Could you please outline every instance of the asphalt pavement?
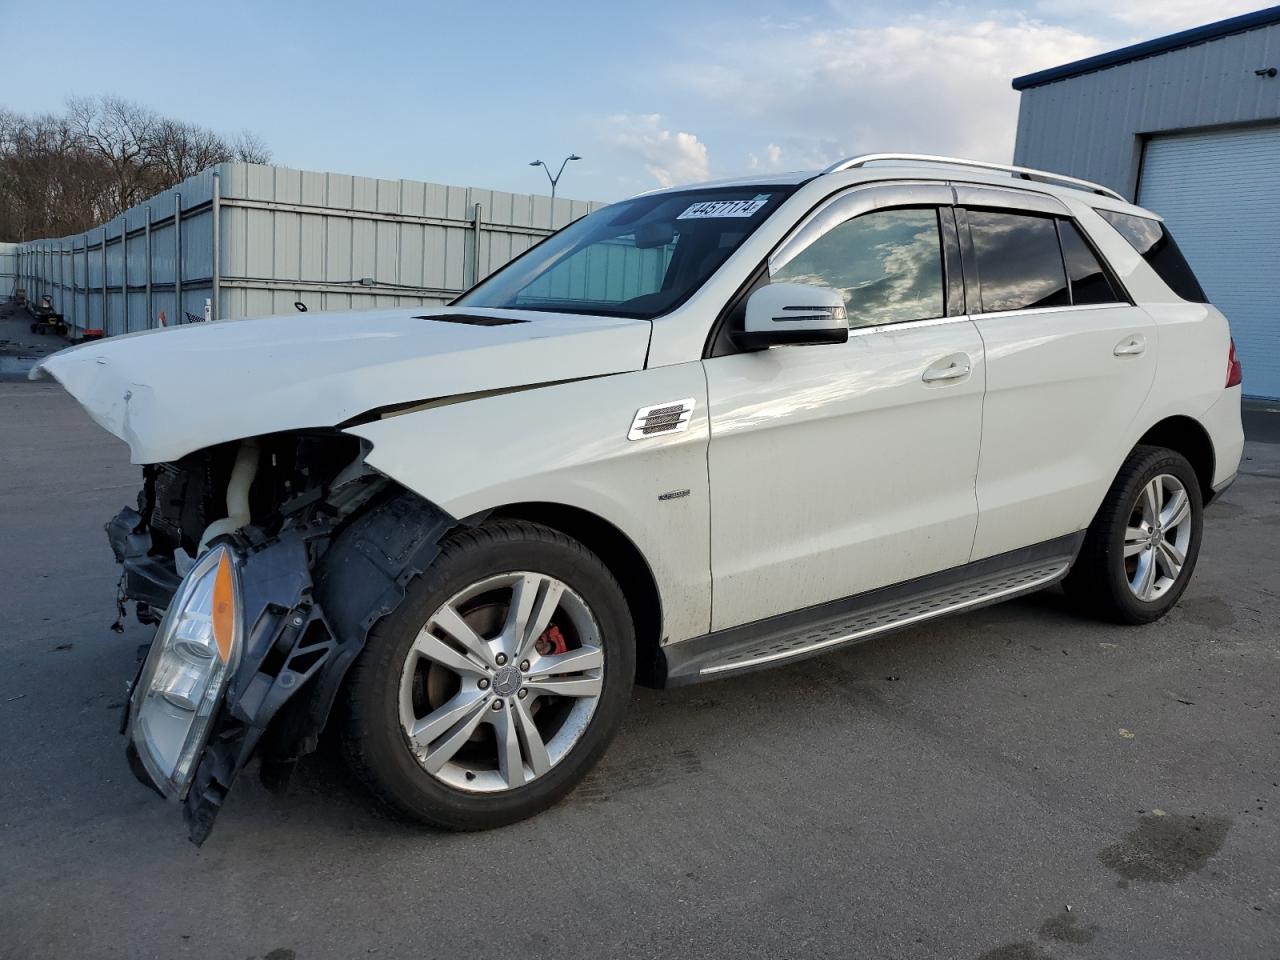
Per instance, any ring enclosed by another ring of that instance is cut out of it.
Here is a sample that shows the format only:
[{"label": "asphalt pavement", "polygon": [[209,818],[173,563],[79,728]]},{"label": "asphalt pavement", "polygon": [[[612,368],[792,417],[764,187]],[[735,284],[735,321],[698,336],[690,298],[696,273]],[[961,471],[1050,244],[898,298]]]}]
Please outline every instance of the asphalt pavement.
[{"label": "asphalt pavement", "polygon": [[69,341],[65,338],[53,335],[44,335],[31,332],[32,317],[25,308],[5,301],[0,306],[0,380],[23,378],[38,357],[54,352],[69,345]]},{"label": "asphalt pavement", "polygon": [[123,445],[96,428],[56,386],[3,380],[0,393],[0,958],[451,958],[489,957],[904,958],[1067,959],[1280,958],[1280,446],[1251,444],[1244,476],[1209,511],[1198,573],[1180,604],[1161,624],[1123,629],[1076,618],[1055,591],[975,612],[766,673],[668,692],[637,690],[624,728],[597,771],[568,800],[534,820],[487,834],[453,835],[426,830],[375,809],[329,748],[304,762],[285,797],[270,795],[248,774],[236,788],[205,847],[188,844],[179,811],[137,783],[127,770],[117,725],[142,626],[111,633],[116,572],[101,524],[134,495],[140,478]]}]

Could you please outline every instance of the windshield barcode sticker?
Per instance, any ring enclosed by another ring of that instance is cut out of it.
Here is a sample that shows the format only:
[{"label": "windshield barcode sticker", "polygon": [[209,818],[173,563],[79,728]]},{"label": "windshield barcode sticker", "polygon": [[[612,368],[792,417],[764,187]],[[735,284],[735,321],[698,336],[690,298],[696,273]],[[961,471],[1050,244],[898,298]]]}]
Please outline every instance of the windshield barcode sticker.
[{"label": "windshield barcode sticker", "polygon": [[693,204],[675,218],[678,220],[705,218],[749,218],[762,208],[771,197],[767,194],[761,194],[749,200],[704,201]]}]

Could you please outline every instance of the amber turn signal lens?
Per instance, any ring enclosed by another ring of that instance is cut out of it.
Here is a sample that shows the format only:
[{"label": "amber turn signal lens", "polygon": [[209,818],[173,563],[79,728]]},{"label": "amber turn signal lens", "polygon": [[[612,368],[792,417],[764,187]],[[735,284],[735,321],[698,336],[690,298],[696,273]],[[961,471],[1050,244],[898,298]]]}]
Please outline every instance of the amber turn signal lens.
[{"label": "amber turn signal lens", "polygon": [[228,552],[224,550],[220,559],[215,577],[212,607],[212,626],[215,643],[219,656],[224,663],[228,662],[231,656],[236,612],[235,607],[233,573]]}]

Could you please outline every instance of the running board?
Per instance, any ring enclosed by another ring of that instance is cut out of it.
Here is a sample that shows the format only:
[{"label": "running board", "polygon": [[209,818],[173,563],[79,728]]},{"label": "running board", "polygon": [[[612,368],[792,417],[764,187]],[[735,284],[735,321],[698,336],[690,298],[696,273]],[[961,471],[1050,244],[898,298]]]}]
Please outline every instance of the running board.
[{"label": "running board", "polygon": [[1063,578],[1068,573],[1082,537],[1074,535],[842,600],[725,630],[664,647],[665,686],[677,686],[763,668],[818,654],[948,614],[973,609],[1047,587]]}]

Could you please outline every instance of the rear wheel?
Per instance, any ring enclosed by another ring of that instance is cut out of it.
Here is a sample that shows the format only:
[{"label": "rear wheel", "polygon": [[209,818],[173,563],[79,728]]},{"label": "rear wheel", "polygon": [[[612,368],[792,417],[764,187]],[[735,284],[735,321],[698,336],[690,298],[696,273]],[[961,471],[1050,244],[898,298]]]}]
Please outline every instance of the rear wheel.
[{"label": "rear wheel", "polygon": [[624,712],[634,677],[635,645],[631,617],[620,588],[605,565],[582,545],[549,528],[521,522],[500,522],[457,533],[444,544],[435,565],[409,585],[403,604],[373,628],[348,685],[344,747],[352,766],[378,794],[405,813],[439,827],[464,830],[491,828],[527,817],[556,802],[582,778],[607,746]]},{"label": "rear wheel", "polygon": [[1178,600],[1190,579],[1198,556],[1202,531],[1202,498],[1196,473],[1188,461],[1177,452],[1159,447],[1139,446],[1134,450],[1116,478],[1087,533],[1081,553],[1064,585],[1069,595],[1087,612],[1116,622],[1134,624],[1151,622],[1163,616]]}]

